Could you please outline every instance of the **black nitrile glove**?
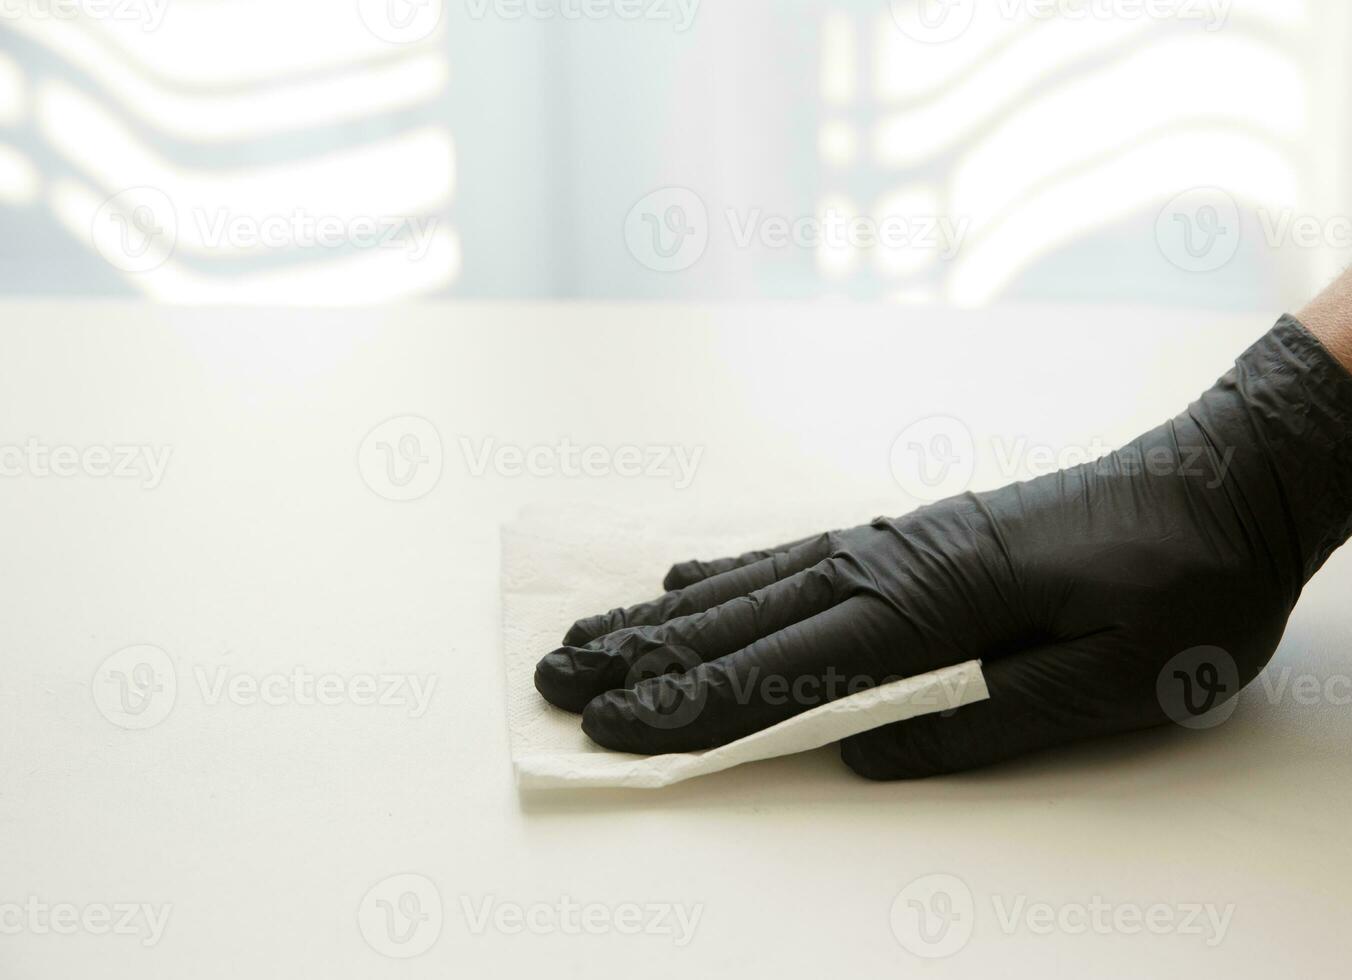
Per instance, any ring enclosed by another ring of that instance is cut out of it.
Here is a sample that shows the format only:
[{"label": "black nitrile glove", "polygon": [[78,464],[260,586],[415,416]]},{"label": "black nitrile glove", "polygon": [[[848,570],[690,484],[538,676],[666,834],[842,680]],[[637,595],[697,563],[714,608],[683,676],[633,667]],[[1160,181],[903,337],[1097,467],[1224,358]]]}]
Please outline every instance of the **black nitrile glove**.
[{"label": "black nitrile glove", "polygon": [[968,769],[1085,737],[1139,729],[1213,708],[1233,698],[1269,662],[1305,583],[1352,531],[1352,376],[1293,318],[1285,317],[1188,411],[1099,461],[986,493],[964,494],[908,514],[735,559],[675,566],[665,580],[669,592],[655,601],[578,622],[537,668],[536,685],[549,702],[583,714],[583,729],[602,747],[647,755],[717,747],[864,687],[980,658],[991,698],[943,715],[928,715],[877,729],[842,742],[842,757],[857,773],[874,778],[908,778]]}]

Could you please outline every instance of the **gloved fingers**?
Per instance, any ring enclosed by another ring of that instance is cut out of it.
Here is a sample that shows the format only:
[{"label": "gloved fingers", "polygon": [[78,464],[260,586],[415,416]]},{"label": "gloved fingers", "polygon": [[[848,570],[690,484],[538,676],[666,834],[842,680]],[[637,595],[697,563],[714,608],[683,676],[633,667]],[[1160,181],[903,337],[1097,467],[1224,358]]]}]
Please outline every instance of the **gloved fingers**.
[{"label": "gloved fingers", "polygon": [[762,550],[749,551],[736,557],[722,558],[709,561],[692,560],[673,565],[663,580],[663,588],[668,591],[681,589],[708,578],[761,561],[774,555],[785,553],[811,542],[821,535],[816,535]]},{"label": "gloved fingers", "polygon": [[[665,642],[695,648],[706,661],[734,653],[756,641],[827,610],[846,598],[855,580],[854,565],[833,556],[745,595],[738,596],[703,612],[673,619],[655,629]],[[605,643],[606,637],[596,642]]]},{"label": "gloved fingers", "polygon": [[552,705],[580,713],[591,699],[609,690],[634,686],[638,681],[675,670],[685,670],[736,651],[756,641],[827,609],[840,600],[847,573],[836,559],[828,559],[777,582],[704,611],[677,618],[660,625],[625,628],[600,637],[581,647],[565,646],[542,658],[535,671],[535,687]]},{"label": "gloved fingers", "polygon": [[972,769],[1002,761],[1036,750],[1093,736],[1145,728],[1165,720],[1155,696],[1155,677],[1135,676],[1129,663],[1097,640],[1072,644],[1048,646],[1014,654],[982,664],[990,698],[941,714],[925,715],[854,736],[841,742],[841,759],[858,774],[876,780],[914,779]]},{"label": "gloved fingers", "polygon": [[756,641],[737,652],[686,671],[645,680],[630,688],[608,691],[587,704],[583,714],[582,728],[595,742],[609,749],[642,754],[657,754],[703,750],[728,743],[785,720],[821,704],[905,676],[941,667],[921,649],[909,651],[909,664],[898,670],[897,644],[905,630],[893,608],[873,596],[855,595],[827,610]]},{"label": "gloved fingers", "polygon": [[830,535],[822,534],[785,552],[773,554],[752,564],[726,571],[678,590],[669,592],[654,600],[625,609],[621,608],[599,615],[580,620],[570,628],[563,640],[565,646],[582,646],[597,638],[625,627],[660,624],[677,617],[704,611],[739,596],[743,596],[812,566],[830,556],[832,545]]}]

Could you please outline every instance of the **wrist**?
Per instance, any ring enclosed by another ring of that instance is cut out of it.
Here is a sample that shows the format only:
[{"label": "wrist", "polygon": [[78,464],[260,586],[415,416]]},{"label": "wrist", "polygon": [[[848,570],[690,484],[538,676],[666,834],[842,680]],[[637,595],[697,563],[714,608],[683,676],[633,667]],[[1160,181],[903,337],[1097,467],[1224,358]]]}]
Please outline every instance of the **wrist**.
[{"label": "wrist", "polygon": [[1344,369],[1352,375],[1352,271],[1346,274],[1300,311],[1296,318],[1323,346]]}]

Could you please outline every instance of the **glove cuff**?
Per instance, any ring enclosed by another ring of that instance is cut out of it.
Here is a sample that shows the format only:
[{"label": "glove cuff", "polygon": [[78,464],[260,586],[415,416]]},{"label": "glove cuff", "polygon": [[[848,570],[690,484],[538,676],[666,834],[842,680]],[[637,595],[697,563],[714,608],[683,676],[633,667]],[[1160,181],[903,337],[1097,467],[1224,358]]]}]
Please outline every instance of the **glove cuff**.
[{"label": "glove cuff", "polygon": [[1222,379],[1219,386],[1232,388],[1239,397],[1253,429],[1275,470],[1275,495],[1295,536],[1296,554],[1292,556],[1300,567],[1302,586],[1352,534],[1352,374],[1292,315],[1283,315],[1274,327],[1237,360],[1235,369]]}]

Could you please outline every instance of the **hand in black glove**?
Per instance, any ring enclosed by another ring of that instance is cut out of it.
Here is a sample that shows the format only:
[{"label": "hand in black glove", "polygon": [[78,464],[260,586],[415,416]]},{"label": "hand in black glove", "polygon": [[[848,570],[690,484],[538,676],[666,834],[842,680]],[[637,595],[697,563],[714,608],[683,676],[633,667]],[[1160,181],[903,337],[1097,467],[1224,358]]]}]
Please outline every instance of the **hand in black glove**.
[{"label": "hand in black glove", "polygon": [[1270,660],[1304,584],[1352,531],[1352,376],[1295,320],[1287,316],[1186,412],[1101,460],[991,492],[961,495],[906,515],[732,559],[677,565],[666,577],[667,594],[653,601],[580,621],[537,667],[536,686],[550,702],[583,714],[583,728],[600,746],[642,754],[701,750],[727,743],[861,688],[975,659],[983,660],[990,700],[872,730],[841,743],[844,761],[865,777],[908,778],[967,769],[1084,737],[1134,730],[1212,708],[1234,697]]}]

